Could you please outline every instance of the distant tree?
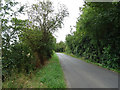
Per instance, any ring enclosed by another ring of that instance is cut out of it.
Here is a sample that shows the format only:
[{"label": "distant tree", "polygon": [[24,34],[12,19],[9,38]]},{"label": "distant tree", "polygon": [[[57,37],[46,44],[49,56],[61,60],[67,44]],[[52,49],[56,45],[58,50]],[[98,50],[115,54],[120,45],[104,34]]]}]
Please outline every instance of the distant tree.
[{"label": "distant tree", "polygon": [[65,44],[63,41],[58,42],[60,43],[56,43],[56,50],[54,51],[59,52],[65,52],[66,45]]}]

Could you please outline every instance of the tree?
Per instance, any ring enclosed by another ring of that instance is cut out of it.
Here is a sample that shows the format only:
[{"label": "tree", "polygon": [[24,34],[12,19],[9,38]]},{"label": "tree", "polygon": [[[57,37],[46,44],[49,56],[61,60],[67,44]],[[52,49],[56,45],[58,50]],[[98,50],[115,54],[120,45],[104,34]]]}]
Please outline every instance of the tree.
[{"label": "tree", "polygon": [[59,10],[57,11],[59,12],[54,12],[54,9],[52,5],[52,2],[48,1],[42,1],[44,2],[40,2],[36,4],[34,4],[30,7],[27,10],[29,19],[27,23],[27,26],[25,27],[29,27],[28,29],[24,29],[22,35],[21,33],[22,39],[22,41],[28,45],[32,50],[36,59],[36,63],[37,65],[35,66],[40,67],[39,63],[40,61],[42,65],[44,65],[44,61],[50,57],[47,57],[52,55],[52,51],[54,50],[55,40],[53,36],[52,37],[52,33],[54,33],[57,29],[62,27],[62,25],[64,18],[68,15],[67,8],[66,10],[65,6],[61,6]]},{"label": "tree", "polygon": [[66,44],[68,49],[72,53],[76,55],[85,57],[87,59],[91,60],[92,62],[96,62],[101,64],[107,67],[111,68],[118,69],[118,64],[117,64],[120,57],[119,56],[120,52],[118,51],[120,48],[119,49],[120,40],[119,31],[120,25],[119,20],[120,22],[120,11],[118,8],[120,5],[120,3],[119,2],[109,3],[96,3],[86,2],[83,8],[81,8],[82,13],[78,18],[76,25],[76,33],[75,31],[73,35],[68,35],[66,38]]},{"label": "tree", "polygon": [[59,52],[65,52],[66,45],[65,44],[63,41],[58,42],[60,43],[56,43],[56,50],[54,51]]},{"label": "tree", "polygon": [[[17,18],[17,15],[23,13],[24,7],[24,6],[18,7],[20,8],[16,11],[11,8],[18,4],[17,2],[6,0],[5,4],[0,4],[1,5],[0,9],[1,23],[0,21],[1,26],[0,28],[2,35],[2,76],[3,82],[15,73],[19,73],[23,72],[27,74],[30,74],[32,70],[36,70],[36,67],[40,67],[40,64],[44,65],[45,60],[48,60],[51,56],[53,54],[53,50],[55,49],[56,40],[52,34],[59,28],[61,28],[65,16],[66,17],[68,14],[67,9],[63,7],[58,13],[55,13],[53,7],[52,9],[52,4],[50,1],[44,2],[44,1],[37,4],[35,4],[30,7],[29,7],[28,13],[29,19],[23,20]],[[31,16],[33,12],[29,12],[29,10],[33,11],[35,15]],[[36,9],[34,8],[37,7]],[[39,11],[40,9],[40,13]],[[1,45],[1,41],[0,43]]]},{"label": "tree", "polygon": [[[18,4],[18,3],[11,0],[6,0],[4,5],[2,1],[0,4],[1,5],[0,8],[1,13],[0,11],[1,20],[0,25],[1,23],[0,30],[2,38],[2,79],[4,83],[4,80],[11,76],[11,74],[14,72],[18,72],[16,73],[23,71],[23,70],[27,73],[29,73],[31,68],[33,69],[32,66],[33,68],[33,63],[31,64],[33,58],[32,55],[27,56],[29,52],[30,53],[31,53],[29,47],[28,47],[24,44],[20,42],[19,43],[18,35],[20,34],[20,30],[19,32],[17,24],[19,22],[16,17],[17,14],[22,14],[19,12],[20,10],[15,11],[11,8],[13,7]],[[21,68],[18,67],[22,66],[21,67]],[[1,45],[1,41],[0,43]],[[13,18],[14,17],[16,18]]]}]

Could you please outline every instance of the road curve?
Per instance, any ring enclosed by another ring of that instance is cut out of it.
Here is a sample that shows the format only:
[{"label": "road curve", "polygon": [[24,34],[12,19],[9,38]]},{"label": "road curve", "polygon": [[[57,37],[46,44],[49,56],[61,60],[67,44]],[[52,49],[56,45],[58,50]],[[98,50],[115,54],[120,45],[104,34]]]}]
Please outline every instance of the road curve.
[{"label": "road curve", "polygon": [[83,61],[72,57],[61,53],[57,53],[58,56],[60,61],[61,65],[62,66],[65,77],[68,87],[69,88],[118,88],[118,74],[116,73],[103,68],[92,64],[87,63]]}]

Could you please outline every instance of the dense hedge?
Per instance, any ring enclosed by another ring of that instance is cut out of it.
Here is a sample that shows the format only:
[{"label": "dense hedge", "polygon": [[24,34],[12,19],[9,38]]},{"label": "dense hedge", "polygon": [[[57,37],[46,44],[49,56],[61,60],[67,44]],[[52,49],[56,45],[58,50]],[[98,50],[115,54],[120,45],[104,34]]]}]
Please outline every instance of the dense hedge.
[{"label": "dense hedge", "polygon": [[81,56],[92,61],[93,62],[99,63],[109,68],[118,69],[119,66],[118,65],[120,58],[120,22],[119,24],[120,18],[120,11],[119,6],[120,8],[120,3],[118,2],[116,3],[85,3],[83,8],[81,8],[79,9],[83,12],[82,13],[78,18],[78,20],[76,24],[76,32],[75,32],[72,34],[67,35],[66,40],[66,46],[67,44],[66,50],[68,53],[72,53],[78,56]]}]

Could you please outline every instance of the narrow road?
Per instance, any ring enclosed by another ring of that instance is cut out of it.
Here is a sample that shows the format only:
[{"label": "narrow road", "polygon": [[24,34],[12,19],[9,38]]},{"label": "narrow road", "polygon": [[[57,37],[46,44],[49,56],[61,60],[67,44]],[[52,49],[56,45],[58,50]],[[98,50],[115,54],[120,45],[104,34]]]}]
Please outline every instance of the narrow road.
[{"label": "narrow road", "polygon": [[69,88],[118,88],[118,74],[116,73],[103,68],[92,64],[87,63],[83,61],[72,57],[61,53],[57,53],[58,56],[60,61],[61,65],[62,66],[66,81]]}]

